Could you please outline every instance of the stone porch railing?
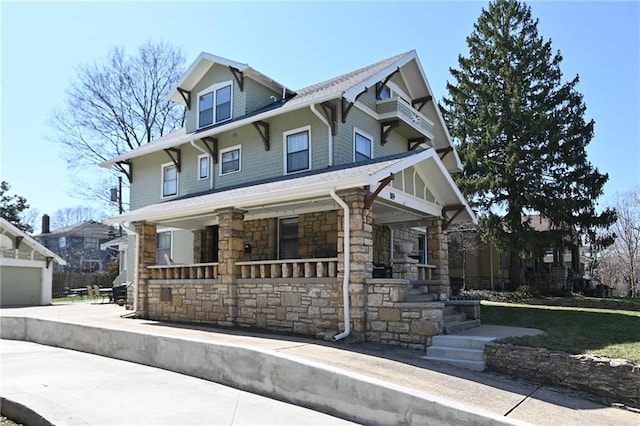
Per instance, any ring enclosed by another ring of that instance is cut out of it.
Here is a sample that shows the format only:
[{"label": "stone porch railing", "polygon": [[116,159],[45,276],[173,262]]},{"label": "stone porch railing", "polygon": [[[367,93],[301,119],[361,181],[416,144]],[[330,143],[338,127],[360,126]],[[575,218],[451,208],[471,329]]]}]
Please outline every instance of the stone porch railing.
[{"label": "stone porch railing", "polygon": [[151,272],[151,279],[204,279],[218,279],[218,262],[213,262],[211,263],[185,264],[186,265],[160,265],[146,266]]},{"label": "stone porch railing", "polygon": [[241,278],[299,278],[326,277],[333,278],[337,277],[337,271],[338,258],[321,258],[299,259],[254,261],[240,262],[234,263],[242,268]]}]

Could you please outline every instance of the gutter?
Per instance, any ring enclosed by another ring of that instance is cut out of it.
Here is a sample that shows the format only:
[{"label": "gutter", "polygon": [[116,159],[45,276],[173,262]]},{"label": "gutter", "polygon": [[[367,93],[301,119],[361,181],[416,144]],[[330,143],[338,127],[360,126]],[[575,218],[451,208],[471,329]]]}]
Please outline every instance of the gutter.
[{"label": "gutter", "polygon": [[328,130],[328,166],[331,167],[333,166],[333,137],[330,124],[324,116],[318,112],[316,108],[316,104],[311,104],[310,107],[311,111],[327,126]]},{"label": "gutter", "polygon": [[343,249],[344,259],[343,290],[344,316],[344,332],[334,336],[331,340],[335,341],[340,340],[350,335],[351,331],[350,301],[349,294],[350,268],[350,210],[347,204],[335,193],[335,189],[333,187],[330,191],[331,197],[341,206],[344,211],[343,224],[343,229],[344,233],[343,237],[344,251]]}]

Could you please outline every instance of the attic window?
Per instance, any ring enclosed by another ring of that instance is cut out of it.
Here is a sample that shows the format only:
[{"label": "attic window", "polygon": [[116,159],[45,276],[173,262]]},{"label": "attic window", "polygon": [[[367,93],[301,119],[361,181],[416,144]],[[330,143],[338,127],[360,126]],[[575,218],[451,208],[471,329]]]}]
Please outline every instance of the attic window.
[{"label": "attic window", "polygon": [[198,128],[204,127],[219,123],[231,119],[232,103],[232,81],[228,81],[213,85],[198,94]]}]

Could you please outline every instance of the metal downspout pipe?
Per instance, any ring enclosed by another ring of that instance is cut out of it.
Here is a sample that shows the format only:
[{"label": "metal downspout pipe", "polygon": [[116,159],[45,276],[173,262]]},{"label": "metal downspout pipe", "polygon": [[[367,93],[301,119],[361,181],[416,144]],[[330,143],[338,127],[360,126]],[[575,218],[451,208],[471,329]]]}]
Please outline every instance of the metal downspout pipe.
[{"label": "metal downspout pipe", "polygon": [[341,206],[344,212],[343,224],[344,264],[343,289],[344,319],[344,332],[341,333],[333,337],[333,341],[340,340],[350,335],[351,331],[350,301],[349,294],[350,268],[350,210],[348,205],[335,193],[335,189],[331,188],[330,193],[331,197]]},{"label": "metal downspout pipe", "polygon": [[[139,263],[139,234],[135,230],[135,228],[130,228],[127,226],[125,226],[121,222],[120,226],[126,231],[127,235],[133,235],[135,239],[134,262],[134,267],[133,284],[134,288],[133,315],[137,315],[138,303],[138,297]],[[130,313],[126,315],[131,315]]]},{"label": "metal downspout pipe", "polygon": [[330,124],[326,118],[316,109],[316,104],[311,104],[310,107],[311,111],[327,126],[328,130],[328,166],[331,167],[333,166],[333,137]]}]

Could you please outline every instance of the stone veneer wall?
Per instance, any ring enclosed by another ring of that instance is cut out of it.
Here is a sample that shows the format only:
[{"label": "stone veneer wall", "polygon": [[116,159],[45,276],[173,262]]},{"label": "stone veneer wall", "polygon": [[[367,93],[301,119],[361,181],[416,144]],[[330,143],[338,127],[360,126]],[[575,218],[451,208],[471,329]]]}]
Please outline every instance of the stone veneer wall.
[{"label": "stone veneer wall", "polygon": [[367,285],[367,319],[366,340],[368,341],[423,350],[430,345],[432,336],[442,333],[443,327],[443,317],[444,303],[438,302],[432,302],[410,303],[406,302],[407,291],[409,282],[405,280],[393,280],[395,281],[370,279]]},{"label": "stone veneer wall", "polygon": [[640,404],[640,365],[623,360],[617,360],[587,355],[572,355],[564,352],[552,351],[546,349],[517,346],[509,344],[490,343],[485,346],[484,355],[488,369],[539,383],[565,387],[575,390],[583,391],[615,401],[636,404]]},{"label": "stone veneer wall", "polygon": [[298,258],[324,258],[337,256],[337,238],[338,232],[337,211],[328,211],[326,212],[321,212],[302,214],[298,216],[298,230],[299,234],[298,247]]},{"label": "stone veneer wall", "polygon": [[251,253],[245,254],[242,260],[247,261],[268,260],[277,258],[277,224],[278,220],[275,218],[252,220],[244,222],[244,243],[251,245]]},{"label": "stone veneer wall", "polygon": [[382,225],[377,225],[373,224],[373,236],[375,249],[373,255],[373,263],[377,265],[391,266],[391,254],[390,250],[391,238],[391,231],[389,227]]}]

